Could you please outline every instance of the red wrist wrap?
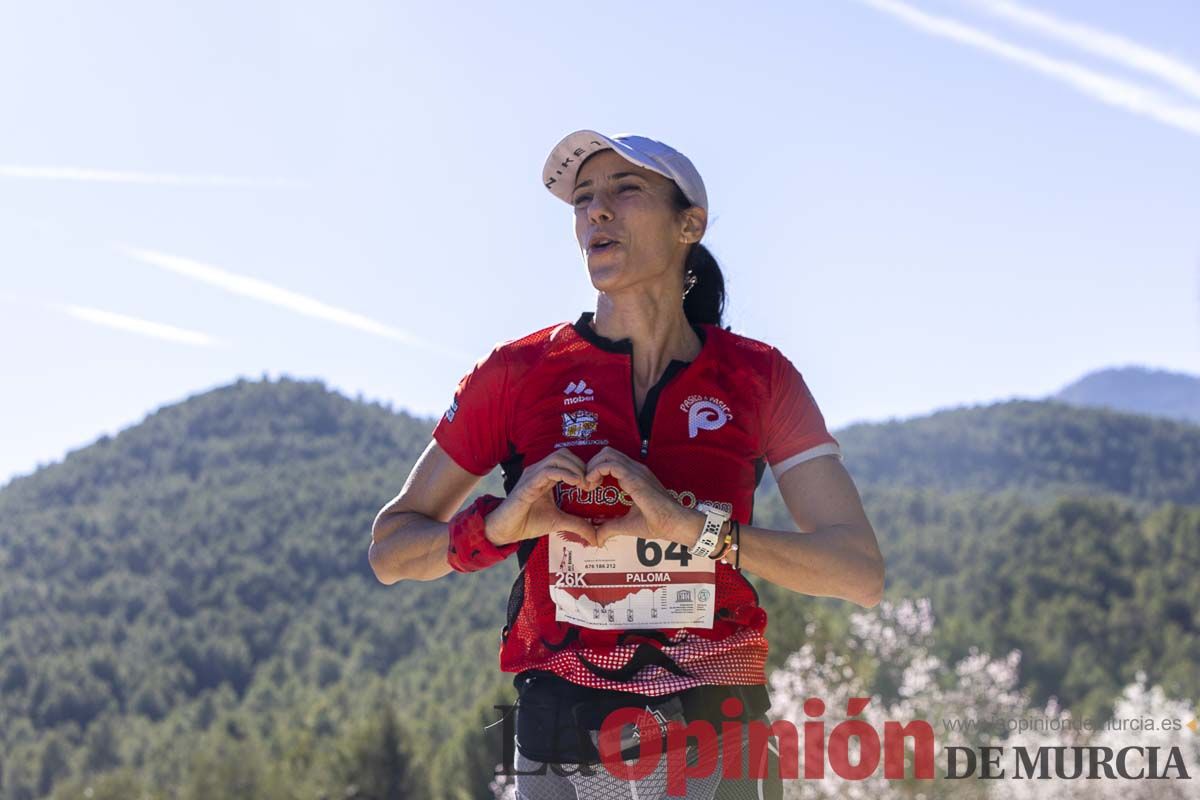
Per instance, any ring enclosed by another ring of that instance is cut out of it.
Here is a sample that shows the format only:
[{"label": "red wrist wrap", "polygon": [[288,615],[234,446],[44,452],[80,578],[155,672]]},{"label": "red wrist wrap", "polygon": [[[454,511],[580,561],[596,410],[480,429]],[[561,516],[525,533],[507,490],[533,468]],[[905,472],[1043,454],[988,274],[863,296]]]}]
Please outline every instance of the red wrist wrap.
[{"label": "red wrist wrap", "polygon": [[518,542],[497,546],[486,537],[485,517],[504,501],[500,498],[483,494],[449,521],[449,542],[446,561],[457,572],[471,572],[484,569],[503,560],[520,547]]}]

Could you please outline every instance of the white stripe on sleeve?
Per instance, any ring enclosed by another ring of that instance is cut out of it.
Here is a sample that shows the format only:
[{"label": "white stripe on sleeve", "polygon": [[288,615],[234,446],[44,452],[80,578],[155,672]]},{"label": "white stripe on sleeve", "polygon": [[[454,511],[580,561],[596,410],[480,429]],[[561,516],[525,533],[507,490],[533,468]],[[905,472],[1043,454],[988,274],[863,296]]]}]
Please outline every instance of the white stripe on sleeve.
[{"label": "white stripe on sleeve", "polygon": [[771,465],[772,472],[777,483],[781,476],[792,467],[817,457],[827,455],[833,455],[844,460],[838,443],[830,442],[813,447],[787,458],[780,462]]}]

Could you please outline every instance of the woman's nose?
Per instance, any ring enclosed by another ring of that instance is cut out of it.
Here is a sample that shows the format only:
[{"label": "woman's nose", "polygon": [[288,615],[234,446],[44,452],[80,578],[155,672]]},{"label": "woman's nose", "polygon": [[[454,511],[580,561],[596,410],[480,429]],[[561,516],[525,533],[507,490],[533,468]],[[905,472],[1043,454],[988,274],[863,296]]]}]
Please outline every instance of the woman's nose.
[{"label": "woman's nose", "polygon": [[588,205],[588,219],[593,223],[610,220],[612,219],[612,214],[607,194],[603,192],[597,191]]}]

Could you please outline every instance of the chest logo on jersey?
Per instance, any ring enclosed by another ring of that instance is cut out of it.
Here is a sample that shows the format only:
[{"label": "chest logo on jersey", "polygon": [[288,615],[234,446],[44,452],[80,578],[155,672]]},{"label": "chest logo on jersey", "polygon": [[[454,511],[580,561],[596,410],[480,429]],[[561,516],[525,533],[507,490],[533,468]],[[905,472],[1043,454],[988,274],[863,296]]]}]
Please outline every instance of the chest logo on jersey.
[{"label": "chest logo on jersey", "polygon": [[593,401],[595,398],[594,393],[594,389],[588,385],[586,381],[582,379],[578,381],[571,381],[563,391],[564,398],[563,401],[564,405],[573,405]]},{"label": "chest logo on jersey", "polygon": [[701,430],[713,431],[722,427],[729,421],[733,419],[733,414],[727,403],[716,397],[710,396],[690,395],[680,406],[680,410],[688,414],[688,430],[689,438],[696,438]]},{"label": "chest logo on jersey", "polygon": [[588,440],[598,427],[598,414],[584,409],[573,413],[567,412],[562,413],[562,433],[564,437],[573,440]]}]

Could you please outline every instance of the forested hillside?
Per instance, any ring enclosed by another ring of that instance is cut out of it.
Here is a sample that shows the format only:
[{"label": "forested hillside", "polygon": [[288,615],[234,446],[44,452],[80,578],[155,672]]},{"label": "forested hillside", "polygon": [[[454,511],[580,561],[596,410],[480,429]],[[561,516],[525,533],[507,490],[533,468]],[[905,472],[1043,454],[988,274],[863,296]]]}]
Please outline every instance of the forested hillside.
[{"label": "forested hillside", "polygon": [[1060,403],[1022,400],[939,412],[926,417],[881,424],[858,424],[835,432],[845,451],[846,464],[858,483],[922,489],[994,492],[1014,489],[1031,498],[1046,500],[1066,493],[1118,497],[1151,504],[1166,502],[1200,504],[1200,427],[1185,423],[1102,409],[1083,409]]},{"label": "forested hillside", "polygon": [[[370,522],[380,505],[395,493],[428,438],[431,422],[328,392],[319,382],[239,382],[160,410],[140,424],[0,489],[0,800],[78,797],[90,785],[92,798],[325,797],[486,797],[487,775],[499,754],[499,726],[484,732],[493,704],[511,699],[510,677],[497,669],[497,638],[513,562],[476,574],[386,587],[374,580],[366,561]],[[1022,681],[1033,691],[1096,713],[1139,667],[1179,696],[1200,696],[1194,664],[1200,663],[1200,519],[1197,504],[1200,438],[1192,427],[1054,404],[1011,403],[838,432],[888,558],[888,597],[931,597],[948,657],[978,646],[991,651],[1023,649]],[[774,664],[805,642],[826,646],[844,636],[849,604],[792,594],[760,582]],[[759,524],[789,524],[768,487],[757,504]]]}]

